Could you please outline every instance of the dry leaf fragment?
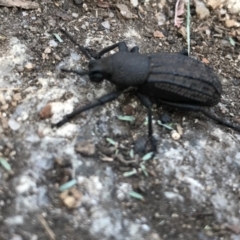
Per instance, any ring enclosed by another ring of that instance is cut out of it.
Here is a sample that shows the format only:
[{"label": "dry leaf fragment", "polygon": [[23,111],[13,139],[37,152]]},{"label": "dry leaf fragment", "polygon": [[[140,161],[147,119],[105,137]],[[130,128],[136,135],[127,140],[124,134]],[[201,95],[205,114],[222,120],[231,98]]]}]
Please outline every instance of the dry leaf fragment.
[{"label": "dry leaf fragment", "polygon": [[178,31],[183,37],[185,40],[187,37],[187,32],[186,27],[182,26]]},{"label": "dry leaf fragment", "polygon": [[40,118],[44,119],[49,118],[52,116],[52,109],[51,104],[47,104],[46,106],[42,108],[40,112],[39,111]]},{"label": "dry leaf fragment", "polygon": [[75,146],[75,151],[81,153],[81,154],[86,156],[90,156],[94,155],[96,150],[95,148],[95,144],[90,140],[85,140],[87,141],[82,141]]},{"label": "dry leaf fragment", "polygon": [[97,4],[98,7],[103,8],[109,8],[110,6],[110,4],[108,2],[98,1]]},{"label": "dry leaf fragment", "polygon": [[210,61],[206,58],[202,58],[202,62],[206,64],[210,63],[208,62]]},{"label": "dry leaf fragment", "polygon": [[222,5],[222,1],[220,0],[208,0],[207,3],[207,5],[213,8],[214,9],[215,9]]},{"label": "dry leaf fragment", "polygon": [[119,10],[122,16],[127,19],[132,19],[137,18],[137,15],[136,15],[131,12],[130,11],[126,5],[124,4],[116,4],[116,6]]},{"label": "dry leaf fragment", "polygon": [[160,31],[156,30],[155,32],[154,30],[154,34],[153,32],[154,37],[159,38],[164,38],[165,37],[163,33]]},{"label": "dry leaf fragment", "polygon": [[228,28],[235,27],[240,27],[240,23],[235,20],[231,19],[227,19],[225,22],[226,27],[230,27]]},{"label": "dry leaf fragment", "polygon": [[235,224],[237,225],[231,224],[233,225],[227,225],[226,228],[230,230],[236,234],[240,234],[240,225]]},{"label": "dry leaf fragment", "polygon": [[174,25],[178,27],[181,27],[181,25],[183,22],[183,17],[179,17],[182,16],[184,13],[184,0],[177,0],[175,7],[175,14],[174,21]]},{"label": "dry leaf fragment", "polygon": [[59,11],[55,13],[56,15],[57,16],[61,18],[62,18],[62,20],[66,21],[70,21],[72,19],[71,16],[70,16],[67,14]]},{"label": "dry leaf fragment", "polygon": [[24,9],[36,9],[40,7],[39,4],[31,1],[15,0],[0,0],[0,6],[11,7],[18,7]]}]

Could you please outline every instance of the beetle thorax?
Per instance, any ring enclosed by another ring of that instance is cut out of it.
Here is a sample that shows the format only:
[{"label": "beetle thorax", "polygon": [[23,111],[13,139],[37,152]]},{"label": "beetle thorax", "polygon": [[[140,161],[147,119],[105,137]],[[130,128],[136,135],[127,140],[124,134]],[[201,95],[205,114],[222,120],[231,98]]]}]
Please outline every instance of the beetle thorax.
[{"label": "beetle thorax", "polygon": [[149,66],[150,68],[149,60],[147,57],[138,53],[122,52],[117,52],[117,53],[105,58],[101,59],[101,64],[103,68],[107,73],[105,78],[114,84],[125,87],[142,85],[147,79],[149,74]]}]

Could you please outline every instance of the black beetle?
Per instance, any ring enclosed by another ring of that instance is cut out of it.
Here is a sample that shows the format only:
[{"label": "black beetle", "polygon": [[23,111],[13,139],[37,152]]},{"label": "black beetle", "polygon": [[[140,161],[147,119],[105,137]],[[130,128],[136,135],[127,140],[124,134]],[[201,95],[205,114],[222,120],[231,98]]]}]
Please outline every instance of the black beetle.
[{"label": "black beetle", "polygon": [[[222,87],[218,77],[211,68],[199,61],[189,57],[185,51],[176,53],[139,54],[139,47],[134,47],[129,51],[125,42],[120,42],[106,48],[95,54],[91,54],[89,50],[78,44],[74,40],[66,31],[60,30],[69,37],[72,42],[77,45],[86,57],[91,59],[88,66],[89,70],[85,71],[79,71],[62,69],[62,71],[75,73],[82,76],[87,74],[92,82],[100,82],[105,79],[116,85],[117,90],[106,95],[83,107],[78,108],[68,115],[65,115],[61,121],[52,126],[60,127],[78,114],[82,112],[111,101],[119,97],[120,94],[127,91],[131,91],[137,96],[140,101],[148,110],[148,136],[155,151],[156,144],[152,134],[152,114],[150,98],[156,101],[175,107],[193,111],[200,111],[208,117],[230,128],[240,131],[240,127],[234,125],[216,117],[204,109],[204,107],[210,107],[215,105],[220,102],[222,91]],[[118,46],[119,52],[101,59],[103,55]]]}]

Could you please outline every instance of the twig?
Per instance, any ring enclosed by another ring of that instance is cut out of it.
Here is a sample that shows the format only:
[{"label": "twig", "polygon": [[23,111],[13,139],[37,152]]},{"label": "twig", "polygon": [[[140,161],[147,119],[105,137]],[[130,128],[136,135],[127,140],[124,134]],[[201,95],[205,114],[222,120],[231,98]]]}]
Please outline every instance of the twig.
[{"label": "twig", "polygon": [[[10,90],[15,91],[22,89],[23,88],[0,88],[0,91],[6,91]],[[1,1],[2,0],[0,0],[0,1]]]},{"label": "twig", "polygon": [[0,6],[11,7],[19,7],[25,9],[35,9],[39,8],[39,4],[34,2],[29,1],[15,0],[0,0]]},{"label": "twig", "polygon": [[38,219],[41,223],[44,228],[49,236],[51,240],[55,240],[56,238],[54,233],[50,228],[48,225],[47,221],[40,215],[38,215]]}]

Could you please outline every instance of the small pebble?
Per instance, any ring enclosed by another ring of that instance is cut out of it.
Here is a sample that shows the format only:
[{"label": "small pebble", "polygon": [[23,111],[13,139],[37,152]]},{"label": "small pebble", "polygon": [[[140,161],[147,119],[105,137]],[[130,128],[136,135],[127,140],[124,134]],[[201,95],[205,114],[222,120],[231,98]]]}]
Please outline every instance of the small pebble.
[{"label": "small pebble", "polygon": [[22,240],[22,237],[19,235],[15,235],[10,239],[13,240]]},{"label": "small pebble", "polygon": [[33,26],[29,27],[30,31],[35,32],[37,32],[37,28],[35,27],[31,27]]},{"label": "small pebble", "polygon": [[8,124],[11,129],[15,131],[19,129],[21,125],[14,119],[9,119]]},{"label": "small pebble", "polygon": [[16,69],[18,72],[23,72],[24,71],[24,67],[22,65],[18,65],[17,64]]},{"label": "small pebble", "polygon": [[77,208],[81,203],[82,193],[80,192],[75,188],[72,188],[68,190],[63,192],[60,194],[60,198],[63,202],[66,207],[70,209]]},{"label": "small pebble", "polygon": [[172,121],[170,116],[167,114],[163,114],[160,119],[163,124],[167,124],[171,122]]},{"label": "small pebble", "polygon": [[50,40],[49,42],[49,46],[52,47],[57,47],[58,45],[58,43],[54,40]]},{"label": "small pebble", "polygon": [[84,24],[80,27],[84,30],[86,30],[86,25]]},{"label": "small pebble", "polygon": [[22,98],[21,97],[21,93],[17,93],[13,95],[13,99],[16,101],[20,101]]},{"label": "small pebble", "polygon": [[82,6],[85,11],[88,11],[88,8],[86,2],[85,4],[84,2]]},{"label": "small pebble", "polygon": [[17,106],[17,102],[13,101],[11,102],[11,106],[16,107]]},{"label": "small pebble", "polygon": [[35,68],[35,64],[29,62],[25,64],[24,68],[27,70],[31,70]]},{"label": "small pebble", "polygon": [[110,29],[110,25],[109,21],[105,21],[101,23],[102,26],[107,29]]},{"label": "small pebble", "polygon": [[173,213],[172,216],[172,218],[179,218],[179,215],[175,213]]},{"label": "small pebble", "polygon": [[79,15],[76,13],[72,13],[72,17],[77,18],[78,18]]},{"label": "small pebble", "polygon": [[5,130],[6,129],[8,128],[8,122],[7,118],[1,118],[2,126]]},{"label": "small pebble", "polygon": [[95,144],[88,140],[87,141],[83,141],[79,143],[75,146],[75,151],[81,153],[81,154],[86,156],[90,156],[94,155],[96,150],[95,148]]},{"label": "small pebble", "polygon": [[142,224],[142,229],[147,232],[150,231],[150,227],[146,224]]},{"label": "small pebble", "polygon": [[52,48],[48,47],[44,50],[44,53],[48,54],[51,53],[51,49]]},{"label": "small pebble", "polygon": [[48,22],[49,25],[53,27],[55,27],[56,24],[56,20],[52,19],[51,18]]},{"label": "small pebble", "polygon": [[112,12],[110,12],[109,15],[110,18],[113,18],[114,17],[114,13]]},{"label": "small pebble", "polygon": [[5,100],[4,96],[2,92],[0,92],[0,102],[3,106],[5,104]]},{"label": "small pebble", "polygon": [[181,136],[180,135],[176,130],[173,130],[171,133],[171,138],[174,140],[179,140]]},{"label": "small pebble", "polygon": [[7,104],[6,104],[2,106],[1,109],[2,110],[4,111],[8,109],[9,105]]},{"label": "small pebble", "polygon": [[210,16],[210,12],[204,3],[197,0],[195,0],[196,9],[196,13],[197,13],[199,19],[205,19],[209,17]]},{"label": "small pebble", "polygon": [[139,3],[138,4],[138,0],[130,0],[130,1],[133,6],[133,7],[137,7]]},{"label": "small pebble", "polygon": [[83,0],[74,0],[73,2],[75,3],[73,4],[80,5],[83,3]]}]

